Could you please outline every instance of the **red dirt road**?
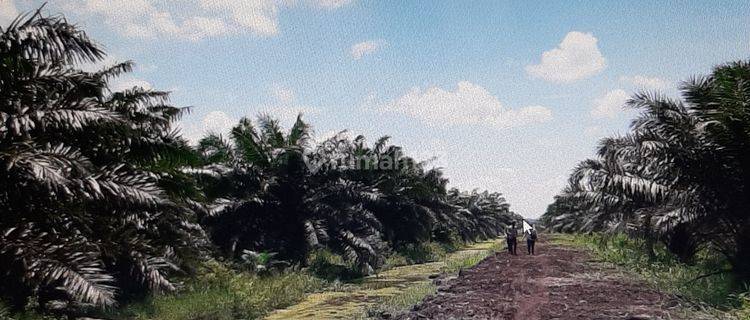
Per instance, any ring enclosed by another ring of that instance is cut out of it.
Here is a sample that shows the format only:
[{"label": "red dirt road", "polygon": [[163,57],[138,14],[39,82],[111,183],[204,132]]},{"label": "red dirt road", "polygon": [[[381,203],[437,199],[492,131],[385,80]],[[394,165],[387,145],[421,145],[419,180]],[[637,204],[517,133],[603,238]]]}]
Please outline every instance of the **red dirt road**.
[{"label": "red dirt road", "polygon": [[525,244],[519,243],[519,256],[511,256],[506,252],[496,254],[439,287],[437,294],[430,296],[406,314],[399,315],[396,319],[514,319],[523,320],[546,319],[681,319],[675,309],[678,303],[670,296],[649,288],[645,285],[627,277],[613,268],[594,261],[583,251],[566,247],[538,242],[536,256],[527,256]]}]

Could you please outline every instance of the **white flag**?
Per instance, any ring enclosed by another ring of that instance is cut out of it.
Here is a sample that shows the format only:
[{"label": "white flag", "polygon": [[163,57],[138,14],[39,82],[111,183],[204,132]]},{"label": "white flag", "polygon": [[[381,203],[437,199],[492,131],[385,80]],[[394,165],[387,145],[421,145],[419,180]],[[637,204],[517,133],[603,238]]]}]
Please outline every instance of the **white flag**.
[{"label": "white flag", "polygon": [[531,225],[529,224],[524,220],[523,221],[523,227],[524,233],[528,233],[529,231],[533,229]]}]

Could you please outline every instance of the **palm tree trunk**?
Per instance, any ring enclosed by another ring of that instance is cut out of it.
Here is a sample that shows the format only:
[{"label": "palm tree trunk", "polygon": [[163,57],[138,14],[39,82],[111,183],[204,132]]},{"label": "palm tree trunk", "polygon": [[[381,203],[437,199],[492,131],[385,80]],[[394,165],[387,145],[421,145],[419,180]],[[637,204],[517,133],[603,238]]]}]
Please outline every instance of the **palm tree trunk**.
[{"label": "palm tree trunk", "polygon": [[733,272],[737,278],[737,283],[750,283],[750,257],[750,232],[750,221],[748,221],[741,228],[740,232],[736,233],[735,238],[736,248],[735,255],[729,259]]},{"label": "palm tree trunk", "polygon": [[643,232],[645,240],[644,247],[650,262],[655,260],[656,256],[654,249],[656,240],[654,233],[652,229],[652,220],[650,215],[646,214],[643,218],[642,225]]}]

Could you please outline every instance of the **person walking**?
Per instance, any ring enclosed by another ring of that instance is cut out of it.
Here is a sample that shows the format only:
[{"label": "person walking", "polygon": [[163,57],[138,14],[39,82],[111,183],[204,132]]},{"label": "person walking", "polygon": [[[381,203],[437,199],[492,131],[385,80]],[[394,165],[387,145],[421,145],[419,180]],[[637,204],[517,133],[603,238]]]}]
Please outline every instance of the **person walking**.
[{"label": "person walking", "polygon": [[513,222],[510,227],[506,229],[506,239],[508,247],[508,250],[511,255],[517,255],[517,235],[518,235],[515,222]]},{"label": "person walking", "polygon": [[531,225],[531,227],[528,231],[524,233],[524,237],[526,238],[527,246],[527,255],[534,255],[535,253],[535,243],[537,239],[537,232],[533,225]]}]

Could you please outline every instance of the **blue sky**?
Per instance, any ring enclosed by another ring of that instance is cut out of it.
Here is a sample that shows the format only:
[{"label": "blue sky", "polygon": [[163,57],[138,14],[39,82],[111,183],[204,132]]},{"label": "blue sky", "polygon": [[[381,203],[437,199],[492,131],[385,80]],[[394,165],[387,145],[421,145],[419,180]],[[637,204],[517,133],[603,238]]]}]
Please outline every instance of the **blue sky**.
[{"label": "blue sky", "polygon": [[[620,108],[627,96],[638,90],[657,90],[675,96],[678,82],[709,71],[712,66],[730,60],[747,59],[750,53],[750,4],[742,1],[630,1],[621,5],[602,1],[543,1],[538,3],[495,1],[219,0],[156,1],[52,0],[45,7],[48,12],[65,14],[105,47],[110,56],[105,63],[133,59],[139,68],[114,84],[122,88],[135,85],[171,91],[174,104],[195,107],[181,124],[184,134],[194,140],[207,130],[225,130],[241,117],[267,111],[289,123],[300,110],[313,125],[319,139],[343,129],[372,138],[389,135],[410,154],[423,158],[437,157],[431,165],[443,167],[453,186],[503,191],[516,212],[528,217],[538,217],[565,183],[566,175],[577,162],[593,155],[597,140],[605,136],[624,132],[634,113]],[[0,23],[6,24],[15,14],[36,8],[41,1],[0,0]]]}]

